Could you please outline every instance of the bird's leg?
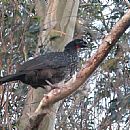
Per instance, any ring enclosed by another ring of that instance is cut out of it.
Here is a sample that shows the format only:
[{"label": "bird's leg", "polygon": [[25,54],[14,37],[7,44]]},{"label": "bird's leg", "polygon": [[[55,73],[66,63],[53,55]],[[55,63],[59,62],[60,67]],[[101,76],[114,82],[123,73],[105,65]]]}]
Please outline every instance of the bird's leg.
[{"label": "bird's leg", "polygon": [[59,88],[58,89],[60,88],[55,84],[54,86],[51,82],[50,82],[47,80],[45,80],[48,85],[53,89]]}]

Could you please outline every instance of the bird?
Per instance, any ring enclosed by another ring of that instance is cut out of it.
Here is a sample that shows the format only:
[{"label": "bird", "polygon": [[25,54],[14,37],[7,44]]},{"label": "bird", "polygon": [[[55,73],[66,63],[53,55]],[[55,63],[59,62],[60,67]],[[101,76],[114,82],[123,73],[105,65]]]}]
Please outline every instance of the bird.
[{"label": "bird", "polygon": [[77,53],[79,48],[85,48],[87,47],[87,43],[82,39],[74,39],[66,45],[63,52],[49,52],[43,55],[41,55],[25,62],[17,69],[15,74],[11,74],[6,76],[0,77],[0,85],[11,81],[16,81],[18,80],[28,85],[30,85],[34,88],[37,89],[38,87],[45,88],[45,85],[55,84],[60,82],[67,78],[69,76],[71,77],[75,72],[77,68],[79,60],[78,54]]}]

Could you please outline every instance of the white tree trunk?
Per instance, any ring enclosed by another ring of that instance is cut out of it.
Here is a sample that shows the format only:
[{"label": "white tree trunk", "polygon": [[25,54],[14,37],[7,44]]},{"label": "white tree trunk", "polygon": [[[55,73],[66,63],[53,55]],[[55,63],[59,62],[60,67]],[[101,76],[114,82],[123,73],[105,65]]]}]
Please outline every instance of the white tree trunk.
[{"label": "white tree trunk", "polygon": [[[52,51],[62,51],[64,47],[65,44],[72,40],[74,32],[77,14],[79,4],[79,0],[48,0],[48,4],[43,0],[36,0],[36,8],[37,14],[41,17],[41,21],[40,26],[41,26],[40,31],[37,49],[37,52],[39,52],[39,48],[38,47],[42,45],[46,45],[46,49],[48,49]],[[40,101],[43,97],[45,93],[46,93],[44,89],[40,88],[36,89],[32,89],[32,87],[28,93],[27,99],[25,103],[25,105],[22,116],[20,120],[19,127],[20,130],[23,130],[28,123],[28,115],[32,115],[30,114],[33,113],[37,107]],[[47,114],[47,115],[43,120],[43,121],[40,125],[38,130],[53,130],[55,125],[55,123],[56,113],[59,106],[59,103],[57,103],[51,107],[52,113]],[[55,36],[56,38],[57,39],[49,41],[51,40],[50,39],[54,38]],[[45,30],[46,28],[46,32]]]}]

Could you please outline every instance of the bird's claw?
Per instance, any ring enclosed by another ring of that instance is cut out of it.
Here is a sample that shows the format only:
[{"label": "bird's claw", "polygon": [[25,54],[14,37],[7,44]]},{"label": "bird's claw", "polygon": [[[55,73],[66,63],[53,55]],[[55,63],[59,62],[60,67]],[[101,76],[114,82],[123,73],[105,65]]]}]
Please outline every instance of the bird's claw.
[{"label": "bird's claw", "polygon": [[50,82],[47,80],[45,80],[48,85],[53,89],[59,89],[59,88],[56,84],[54,85]]}]

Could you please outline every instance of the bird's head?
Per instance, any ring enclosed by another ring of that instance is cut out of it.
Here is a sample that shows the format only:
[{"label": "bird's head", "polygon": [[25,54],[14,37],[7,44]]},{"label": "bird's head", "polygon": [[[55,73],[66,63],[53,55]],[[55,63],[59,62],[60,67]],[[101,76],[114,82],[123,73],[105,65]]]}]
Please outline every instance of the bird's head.
[{"label": "bird's head", "polygon": [[80,39],[76,39],[68,43],[65,47],[65,51],[68,50],[76,49],[76,50],[80,48],[86,48],[87,46],[87,44],[84,40]]}]

